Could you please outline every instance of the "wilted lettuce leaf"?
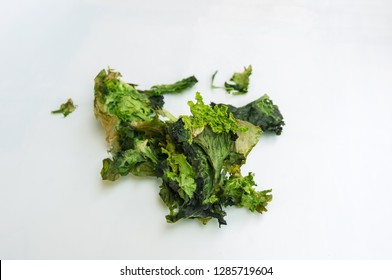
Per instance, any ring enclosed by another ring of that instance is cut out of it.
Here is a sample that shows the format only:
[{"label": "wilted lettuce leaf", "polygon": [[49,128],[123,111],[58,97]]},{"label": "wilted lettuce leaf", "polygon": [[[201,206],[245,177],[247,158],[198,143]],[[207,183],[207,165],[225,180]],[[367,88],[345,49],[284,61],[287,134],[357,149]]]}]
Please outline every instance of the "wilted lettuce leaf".
[{"label": "wilted lettuce leaf", "polygon": [[230,112],[229,114],[227,106],[217,106],[213,107],[205,104],[203,101],[201,94],[198,91],[196,94],[196,98],[197,104],[190,100],[188,103],[192,116],[183,116],[182,118],[185,124],[185,128],[192,132],[193,136],[195,136],[202,131],[202,130],[208,124],[215,133],[230,132],[237,132],[240,128],[237,121]]},{"label": "wilted lettuce leaf", "polygon": [[253,125],[253,124],[246,121],[238,120],[238,124],[244,129],[238,131],[237,134],[238,137],[235,142],[235,146],[236,152],[242,154],[246,158],[254,146],[258,143],[260,135],[261,135],[262,131],[258,126]]},{"label": "wilted lettuce leaf", "polygon": [[220,88],[222,87],[216,86],[214,85],[214,81],[216,76],[218,72],[218,70],[216,70],[213,74],[211,78],[211,88],[214,88],[212,89],[216,88]]},{"label": "wilted lettuce leaf", "polygon": [[[248,67],[244,67],[244,71],[242,72],[238,72],[234,73],[230,80],[230,82],[225,82],[224,86],[225,86],[226,91],[235,95],[240,94],[244,94],[248,92],[249,80],[249,78],[252,73],[252,67],[250,64]],[[216,71],[213,77],[214,78],[216,74]]]},{"label": "wilted lettuce leaf", "polygon": [[187,89],[188,89],[194,86],[198,81],[195,76],[190,76],[172,84],[164,84],[152,86],[150,90],[147,90],[143,91],[146,95],[151,96],[158,96],[169,93],[180,93]]},{"label": "wilted lettuce leaf", "polygon": [[74,111],[75,111],[76,107],[74,104],[72,99],[70,97],[65,103],[61,104],[59,109],[50,112],[53,114],[57,114],[61,113],[65,117],[67,116]]},{"label": "wilted lettuce leaf", "polygon": [[133,122],[152,121],[153,117],[162,109],[164,103],[162,95],[166,93],[179,92],[191,87],[197,82],[197,79],[193,76],[169,85],[161,85],[153,86],[151,90],[145,91],[136,89],[136,85],[132,83],[126,83],[121,80],[121,74],[109,68],[108,70],[102,69],[95,79],[95,89],[94,110],[96,118],[101,122],[106,132],[106,138],[113,151],[118,151],[118,126],[125,122]]},{"label": "wilted lettuce leaf", "polygon": [[120,176],[125,176],[131,172],[131,168],[142,161],[143,161],[142,155],[134,150],[128,150],[123,153],[118,154],[112,159],[108,158],[103,160],[103,167],[101,173],[102,179],[107,180],[113,181],[117,180]]},{"label": "wilted lettuce leaf", "polygon": [[225,182],[223,195],[224,199],[224,205],[235,205],[238,207],[245,207],[252,211],[256,211],[260,213],[267,211],[266,207],[268,203],[272,200],[272,195],[269,194],[272,190],[256,191],[254,187],[256,185],[254,181],[253,174],[249,173],[248,175],[243,177],[235,175],[230,176]]},{"label": "wilted lettuce leaf", "polygon": [[[121,77],[120,73],[112,71],[109,68],[108,73],[104,70],[96,77],[96,99],[101,102],[97,104],[104,113],[117,117],[119,121],[143,121],[150,120],[150,116],[153,111],[152,107],[150,106],[150,102],[147,96],[139,92],[133,85],[122,82],[119,78]],[[98,111],[97,114],[99,118],[99,111]]]},{"label": "wilted lettuce leaf", "polygon": [[[139,176],[156,175],[156,166],[161,147],[158,147],[159,138],[154,138],[152,133],[158,129],[162,129],[163,122],[156,117],[154,108],[150,105],[150,99],[143,93],[136,90],[133,84],[126,83],[120,80],[121,74],[110,69],[102,70],[95,79],[95,89],[94,110],[96,117],[102,124],[106,132],[106,138],[110,148],[113,158],[108,158],[103,161],[103,167],[101,171],[102,178],[106,180],[115,180],[130,173]],[[147,122],[147,127],[152,127],[155,129],[143,129]]]},{"label": "wilted lettuce leaf", "polygon": [[158,160],[157,154],[148,144],[148,139],[145,140],[139,140],[135,141],[134,147],[126,150],[123,152],[119,152],[113,156],[113,160],[108,158],[103,161],[103,167],[101,171],[101,175],[104,180],[108,180],[112,181],[116,180],[121,176],[127,175],[131,172],[137,176],[156,176],[156,167]]},{"label": "wilted lettuce leaf", "polygon": [[208,157],[211,164],[214,170],[215,176],[214,180],[219,180],[225,161],[231,153],[235,152],[235,135],[232,133],[228,133],[224,132],[220,133],[215,133],[209,125],[207,125],[200,134],[199,134],[194,138],[193,142],[202,148],[205,153]]},{"label": "wilted lettuce leaf", "polygon": [[116,152],[119,150],[118,139],[118,133],[117,129],[121,122],[135,120],[148,120],[153,111],[149,104],[149,100],[146,96],[139,93],[136,90],[132,85],[125,83],[120,80],[121,74],[110,69],[107,71],[103,69],[95,78],[95,86],[94,111],[96,118],[100,121],[106,132],[106,139],[112,151]]},{"label": "wilted lettuce leaf", "polygon": [[[212,218],[217,218],[220,224],[225,224],[224,218],[225,213],[222,209],[221,205],[211,203],[207,205],[203,201],[214,192],[213,185],[213,180],[214,174],[208,157],[205,153],[202,148],[194,144],[190,144],[191,133],[185,128],[183,120],[181,118],[174,123],[169,124],[168,135],[171,140],[168,144],[168,150],[172,153],[180,153],[185,156],[188,164],[192,167],[194,179],[196,184],[196,188],[193,193],[192,199],[187,200],[185,197],[179,195],[179,188],[178,179],[170,178],[166,176],[162,176],[162,184],[160,194],[161,198],[170,209],[170,214],[166,216],[167,222],[175,222],[181,219],[192,218],[197,218],[205,223]],[[171,168],[167,161],[162,161],[158,166],[158,174],[165,174]],[[193,181],[190,185],[193,191],[194,186]]]},{"label": "wilted lettuce leaf", "polygon": [[194,193],[196,189],[196,184],[194,179],[195,173],[191,165],[187,161],[186,155],[180,153],[180,154],[174,152],[170,152],[166,149],[162,149],[162,152],[167,155],[167,167],[164,171],[163,178],[169,180],[174,181],[178,183],[178,187],[177,191],[179,195],[182,199],[186,201],[192,198]]},{"label": "wilted lettuce leaf", "polygon": [[273,104],[272,100],[270,99],[268,95],[263,95],[263,96],[252,102],[242,107],[236,107],[231,105],[223,104],[216,104],[212,103],[211,106],[216,107],[224,106],[228,108],[228,112],[232,113],[235,118],[246,121],[258,126],[265,132],[269,131],[274,132],[278,135],[280,135],[282,131],[282,128],[285,124],[281,113],[277,105]]}]

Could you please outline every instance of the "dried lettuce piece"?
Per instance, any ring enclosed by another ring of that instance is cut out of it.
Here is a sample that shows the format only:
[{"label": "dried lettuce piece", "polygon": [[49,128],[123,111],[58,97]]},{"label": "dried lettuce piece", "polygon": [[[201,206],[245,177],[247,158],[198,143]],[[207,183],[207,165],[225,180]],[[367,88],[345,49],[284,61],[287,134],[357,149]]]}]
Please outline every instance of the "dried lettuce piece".
[{"label": "dried lettuce piece", "polygon": [[74,104],[72,99],[70,97],[65,103],[61,104],[59,109],[50,112],[53,114],[63,114],[64,117],[68,116],[71,113],[75,111],[76,107]]},{"label": "dried lettuce piece", "polygon": [[100,121],[106,132],[106,139],[109,145],[112,158],[108,158],[103,161],[103,167],[101,171],[101,175],[104,180],[117,180],[120,176],[124,176],[131,173],[137,176],[156,176],[156,166],[161,149],[159,142],[163,136],[158,137],[159,133],[162,132],[163,121],[159,120],[148,96],[136,89],[135,85],[123,82],[120,78],[121,74],[110,69],[100,71],[95,80],[95,89],[94,110],[96,118]]},{"label": "dried lettuce piece", "polygon": [[254,176],[251,172],[248,175],[243,177],[235,175],[230,176],[225,182],[223,197],[224,202],[223,202],[225,206],[229,206],[234,205],[238,207],[245,207],[252,211],[256,211],[260,213],[267,211],[266,207],[268,203],[272,200],[271,190],[256,191],[254,187],[256,184],[254,181]]},{"label": "dried lettuce piece", "polygon": [[280,135],[285,124],[283,117],[277,105],[275,105],[268,95],[264,95],[251,103],[241,107],[236,107],[231,105],[225,104],[219,104],[211,103],[211,106],[215,107],[219,107],[223,106],[228,108],[228,112],[232,113],[235,118],[249,122],[260,127],[264,131],[274,132],[275,134]]},{"label": "dried lettuce piece", "polygon": [[125,83],[120,80],[121,74],[110,69],[107,72],[103,69],[96,78],[95,91],[95,99],[96,111],[95,111],[97,118],[101,118],[101,114],[107,114],[116,117],[120,121],[143,121],[150,120],[150,117],[153,112],[150,102],[147,96],[141,93],[131,84]]},{"label": "dried lettuce piece", "polygon": [[219,86],[215,86],[214,84],[215,78],[218,72],[218,70],[216,70],[213,74],[211,78],[211,88],[214,89],[219,88],[223,88]]},{"label": "dried lettuce piece", "polygon": [[172,84],[164,84],[152,86],[150,90],[147,90],[143,91],[146,95],[153,96],[158,96],[169,93],[180,93],[187,89],[188,89],[194,86],[198,81],[195,76],[190,76]]},{"label": "dried lettuce piece", "polygon": [[194,193],[196,189],[196,183],[194,179],[195,172],[190,164],[189,164],[185,155],[181,153],[177,153],[174,151],[169,151],[163,148],[162,152],[167,155],[167,167],[164,171],[163,176],[163,180],[168,180],[176,183],[176,190],[178,194],[183,200],[187,201],[192,199]]},{"label": "dried lettuce piece", "polygon": [[150,106],[150,102],[147,96],[137,91],[133,85],[125,83],[120,80],[121,74],[111,69],[106,70],[102,69],[95,79],[95,86],[94,111],[96,118],[100,121],[106,132],[106,139],[112,151],[115,152],[119,151],[118,134],[118,129],[122,122],[151,120],[151,116],[153,112],[153,108]]},{"label": "dried lettuce piece", "polygon": [[203,101],[201,94],[198,91],[196,94],[196,99],[197,103],[190,101],[187,103],[193,116],[182,116],[183,121],[184,119],[185,127],[189,130],[194,134],[201,130],[204,126],[208,124],[212,129],[215,133],[228,132],[235,132],[240,129],[236,120],[230,112],[229,114],[227,106],[217,106],[213,107],[205,104]]},{"label": "dried lettuce piece", "polygon": [[[167,146],[167,151],[174,154],[183,154],[187,160],[187,165],[192,167],[194,179],[196,187],[192,195],[192,199],[187,199],[179,194],[179,188],[178,179],[168,177],[163,174],[171,171],[171,167],[167,160],[164,160],[158,164],[158,173],[162,179],[162,183],[160,193],[161,198],[168,207],[171,212],[166,216],[166,220],[170,223],[183,219],[198,219],[205,223],[212,218],[218,219],[220,225],[226,223],[223,218],[226,214],[219,203],[212,202],[206,203],[209,197],[215,192],[213,179],[214,175],[210,160],[202,148],[198,145],[189,143],[189,139],[192,138],[190,131],[185,129],[183,120],[181,118],[175,122],[168,125],[168,137],[170,140]],[[192,190],[194,186],[193,182],[190,183]]]},{"label": "dried lettuce piece", "polygon": [[236,95],[240,94],[244,94],[248,92],[249,80],[249,78],[252,73],[252,67],[250,64],[248,67],[244,67],[244,71],[242,72],[238,72],[234,73],[230,80],[230,82],[225,82],[224,86],[227,92]]},{"label": "dried lettuce piece", "polygon": [[118,153],[113,156],[113,159],[108,158],[103,160],[103,167],[101,171],[102,179],[107,180],[113,181],[117,180],[121,176],[127,176],[130,172],[137,176],[155,176],[157,172],[155,172],[158,159],[156,151],[149,144],[147,139],[145,140],[139,140],[135,141],[134,147]]},{"label": "dried lettuce piece", "polygon": [[152,87],[152,89],[147,91],[138,90],[135,83],[126,83],[121,80],[121,74],[109,68],[108,70],[102,69],[95,79],[95,87],[94,110],[96,118],[100,121],[106,132],[106,139],[114,153],[119,150],[118,143],[118,129],[123,123],[130,122],[141,122],[146,121],[148,122],[153,120],[154,115],[159,114],[164,104],[163,94],[174,92],[180,92],[194,85],[198,80],[193,76],[169,85],[160,85]]}]

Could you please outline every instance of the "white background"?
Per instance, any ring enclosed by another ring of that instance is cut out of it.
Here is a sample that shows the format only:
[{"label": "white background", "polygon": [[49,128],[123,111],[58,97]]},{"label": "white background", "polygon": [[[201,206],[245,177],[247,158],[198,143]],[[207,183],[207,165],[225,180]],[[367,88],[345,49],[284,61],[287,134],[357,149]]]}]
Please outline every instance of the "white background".
[{"label": "white background", "polygon": [[[338,1],[284,0],[115,1],[37,1],[1,1],[0,27],[0,259],[392,259],[392,188],[392,131],[392,2],[385,0]],[[286,125],[281,136],[264,135],[250,155],[243,172],[254,171],[259,189],[272,188],[274,197],[265,214],[260,215],[236,208],[227,208],[227,226],[219,227],[215,221],[204,226],[195,221],[182,221],[172,225],[165,222],[167,210],[158,196],[159,179],[127,177],[113,183],[102,182],[99,174],[103,158],[108,156],[103,130],[93,116],[93,80],[98,71],[109,66],[120,71],[125,81],[138,83],[142,89],[158,83],[169,83],[193,74],[199,79],[199,85],[184,94],[166,98],[167,107],[174,115],[189,114],[185,101],[193,99],[195,90],[201,91],[205,100],[243,105],[267,92],[285,116]],[[230,96],[220,90],[209,90],[211,74],[218,69],[217,84],[222,83],[249,63],[254,67],[249,93],[244,96]],[[71,96],[78,106],[77,110],[66,118],[49,113]]]}]

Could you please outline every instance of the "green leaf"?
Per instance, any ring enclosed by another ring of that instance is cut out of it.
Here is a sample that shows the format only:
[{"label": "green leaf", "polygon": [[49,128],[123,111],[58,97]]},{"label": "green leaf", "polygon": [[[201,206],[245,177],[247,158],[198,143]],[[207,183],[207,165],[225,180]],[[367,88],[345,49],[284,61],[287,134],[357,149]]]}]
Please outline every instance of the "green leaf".
[{"label": "green leaf", "polygon": [[225,200],[224,204],[228,206],[233,205],[240,207],[245,207],[252,211],[256,211],[260,213],[267,211],[266,207],[268,203],[272,200],[272,195],[269,194],[272,190],[256,191],[254,187],[256,185],[254,181],[253,174],[249,173],[248,175],[244,177],[235,175],[230,176],[226,181],[224,187],[224,191],[223,196]]},{"label": "green leaf", "polygon": [[152,86],[150,90],[142,91],[146,94],[150,96],[159,96],[164,94],[173,93],[180,93],[194,86],[198,81],[195,76],[190,76],[172,84],[164,84]]},{"label": "green leaf", "polygon": [[188,103],[192,116],[181,116],[185,124],[185,128],[192,132],[192,135],[195,136],[202,131],[205,125],[209,125],[215,133],[232,132],[236,132],[243,129],[238,125],[237,121],[234,117],[228,110],[227,106],[218,106],[212,107],[204,103],[201,95],[198,91],[196,94],[196,98],[197,104],[190,100]]},{"label": "green leaf", "polygon": [[179,194],[182,199],[186,200],[192,198],[194,193],[196,189],[196,184],[194,179],[195,173],[191,166],[188,162],[184,154],[176,154],[167,150],[162,147],[162,152],[168,156],[167,160],[169,167],[165,172],[163,176],[172,181],[177,181],[179,188]]},{"label": "green leaf", "polygon": [[119,120],[124,121],[146,121],[151,119],[150,116],[153,112],[153,110],[149,103],[149,99],[144,95],[140,93],[132,86],[128,84],[124,83],[117,79],[106,79],[105,82],[108,90],[108,94],[106,96],[104,105],[107,112],[118,117]]},{"label": "green leaf", "polygon": [[72,99],[70,97],[65,103],[61,104],[59,109],[50,112],[53,114],[63,114],[64,117],[68,116],[71,113],[75,111],[76,107],[74,104]]},{"label": "green leaf", "polygon": [[216,76],[218,72],[218,70],[216,70],[213,74],[211,78],[211,88],[214,89],[221,88],[223,87],[216,86],[214,85],[214,81]]},{"label": "green leaf", "polygon": [[245,157],[247,157],[250,152],[253,148],[258,142],[262,131],[259,127],[252,124],[246,121],[243,121],[239,120],[238,122],[240,126],[246,128],[246,130],[239,130],[237,133],[238,138],[236,139],[235,144],[235,148],[236,152],[241,154]]},{"label": "green leaf", "polygon": [[255,125],[260,127],[264,132],[273,132],[278,135],[280,135],[285,124],[283,117],[277,105],[276,106],[267,94],[266,94],[254,101],[242,107],[237,107],[225,104],[211,104],[214,108],[224,106],[228,108],[227,111],[232,114],[237,119],[249,122]]},{"label": "green leaf", "polygon": [[134,85],[126,83],[120,80],[121,74],[109,68],[106,72],[105,68],[99,72],[95,79],[95,84],[94,88],[95,92],[94,105],[94,111],[96,118],[100,121],[106,132],[106,139],[110,146],[112,151],[116,152],[120,150],[118,140],[118,128],[123,122],[140,121],[150,121],[154,111],[150,104],[149,98],[135,89]]},{"label": "green leaf", "polygon": [[220,181],[219,179],[223,172],[222,170],[224,165],[224,162],[228,157],[234,150],[235,142],[232,135],[228,133],[221,133],[217,134],[208,126],[206,126],[202,133],[201,133],[194,138],[194,143],[200,146],[208,157],[214,169],[215,177],[215,181]]},{"label": "green leaf", "polygon": [[[167,193],[169,188],[173,193],[170,197],[176,199],[176,204],[171,201],[169,205],[173,207],[170,214],[166,217],[168,222],[175,222],[181,219],[197,218],[204,224],[212,218],[216,218],[220,224],[226,224],[224,217],[227,214],[222,210],[222,206],[217,199],[212,198],[218,189],[215,186],[214,180],[215,174],[214,169],[211,165],[211,161],[209,157],[202,148],[194,141],[191,145],[188,138],[192,137],[191,133],[185,129],[183,120],[180,117],[176,122],[169,125],[168,136],[172,142],[168,142],[168,146],[167,150],[174,152],[183,154],[191,167],[194,173],[193,177],[196,184],[196,188],[191,199],[188,199],[182,195],[178,184],[179,180],[170,180],[165,176],[162,177],[163,183],[161,189]],[[158,173],[165,174],[165,170],[171,169],[168,163],[164,162],[158,165]]]},{"label": "green leaf", "polygon": [[238,72],[234,73],[230,80],[230,82],[225,82],[224,86],[225,86],[226,91],[235,95],[240,94],[244,94],[248,92],[249,80],[249,78],[252,73],[252,67],[250,64],[248,67],[244,67],[244,71],[242,72]]}]

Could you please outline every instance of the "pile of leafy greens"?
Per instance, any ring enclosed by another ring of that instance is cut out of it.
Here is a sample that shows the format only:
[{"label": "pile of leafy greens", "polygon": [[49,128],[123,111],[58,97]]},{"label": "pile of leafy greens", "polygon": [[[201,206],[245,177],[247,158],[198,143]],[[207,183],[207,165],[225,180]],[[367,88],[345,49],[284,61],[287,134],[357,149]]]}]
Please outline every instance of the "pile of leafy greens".
[{"label": "pile of leafy greens", "polygon": [[257,143],[262,131],[272,131],[279,135],[284,124],[282,116],[277,106],[265,95],[259,99],[243,107],[239,108],[223,104],[205,104],[200,93],[196,92],[196,102],[188,101],[191,115],[175,117],[163,109],[164,102],[163,94],[181,92],[192,87],[198,80],[193,76],[172,84],[154,86],[148,90],[139,90],[135,84],[122,82],[120,73],[111,69],[100,71],[95,80],[95,89],[94,110],[96,118],[100,121],[106,132],[106,139],[110,147],[111,157],[104,159],[101,173],[102,179],[113,181],[131,173],[136,176],[155,176],[161,178],[159,195],[168,208],[170,213],[166,216],[167,222],[172,223],[182,219],[198,219],[204,224],[214,217],[220,225],[226,224],[224,208],[228,206],[246,207],[251,211],[264,212],[268,203],[272,200],[271,190],[257,191],[253,173],[241,175],[241,167],[246,161],[247,155]]}]

